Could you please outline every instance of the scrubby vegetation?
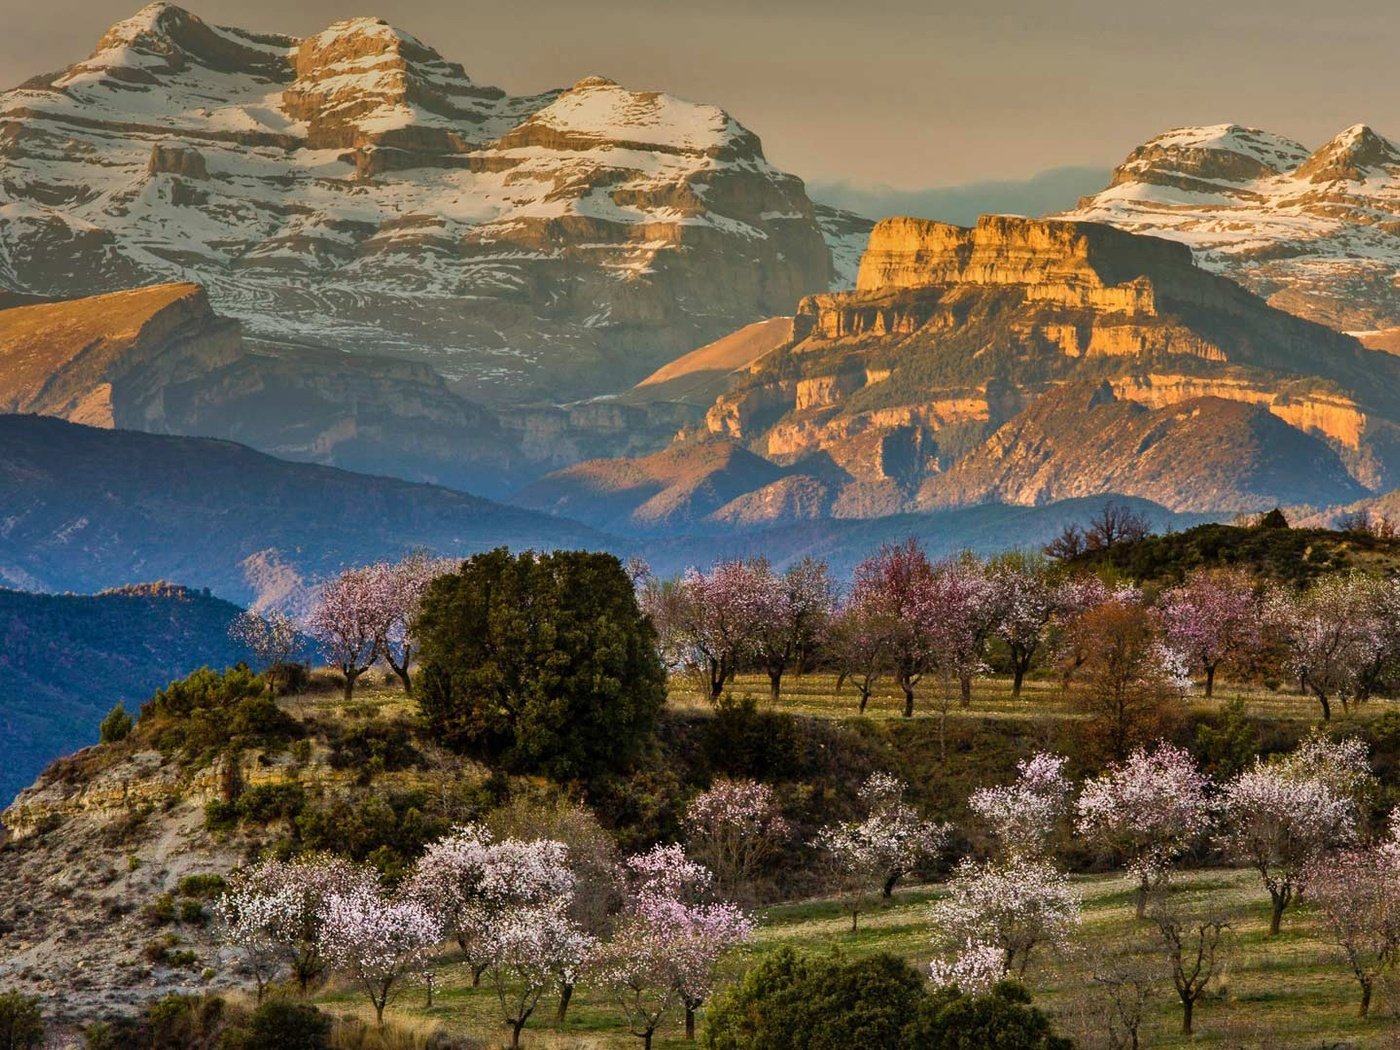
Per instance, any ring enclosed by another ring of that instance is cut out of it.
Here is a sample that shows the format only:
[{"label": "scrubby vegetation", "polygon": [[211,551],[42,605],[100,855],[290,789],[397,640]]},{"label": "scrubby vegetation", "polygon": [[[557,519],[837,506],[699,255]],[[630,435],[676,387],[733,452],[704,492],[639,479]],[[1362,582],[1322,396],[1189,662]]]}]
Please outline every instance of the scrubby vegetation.
[{"label": "scrubby vegetation", "polygon": [[[151,751],[205,785],[203,833],[243,855],[243,867],[183,878],[143,905],[149,932],[135,950],[156,973],[241,977],[270,1011],[299,1009],[312,1046],[391,1041],[396,1025],[441,1030],[439,1037],[532,1045],[549,1028],[584,1046],[751,1046],[1025,1047],[1171,1045],[1187,1036],[1222,1046],[1388,1046],[1400,942],[1386,937],[1400,908],[1400,835],[1388,821],[1400,791],[1400,716],[1388,706],[1400,657],[1391,579],[1374,563],[1297,581],[1206,558],[1175,575],[1175,554],[1128,578],[1134,551],[1204,549],[1131,532],[1063,556],[931,562],[911,544],[878,552],[846,588],[811,563],[780,573],[759,562],[731,563],[664,582],[600,556],[482,556],[429,587],[404,642],[422,648],[408,694],[402,674],[363,672],[352,699],[323,671],[288,693],[245,668],[199,672],[158,692],[129,731],[54,771],[77,782]],[[142,1023],[177,1033],[169,1045],[257,1045],[252,1011],[203,999],[169,1003]],[[161,816],[149,805],[111,834],[113,844],[137,841]],[[366,1021],[325,1030],[306,1004]],[[1295,1041],[1263,1040],[1285,1015],[1298,1027]],[[669,697],[654,695],[665,665]]]}]

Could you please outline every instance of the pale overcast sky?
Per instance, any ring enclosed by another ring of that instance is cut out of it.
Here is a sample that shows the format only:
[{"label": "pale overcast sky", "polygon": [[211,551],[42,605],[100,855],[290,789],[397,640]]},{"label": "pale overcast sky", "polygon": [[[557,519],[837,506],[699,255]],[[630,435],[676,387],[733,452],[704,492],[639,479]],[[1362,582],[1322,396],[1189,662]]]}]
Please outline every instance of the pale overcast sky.
[{"label": "pale overcast sky", "polygon": [[[214,0],[191,0],[190,10],[217,23],[305,36],[340,18],[364,13],[383,16],[462,64],[474,78],[518,93],[563,85],[591,73],[724,106],[762,138],[771,160],[815,183],[842,180],[912,189],[990,179],[1017,179],[1064,165],[1110,167],[1138,142],[1171,125],[1232,121],[1263,126],[1313,145],[1359,121],[1400,137],[1400,76],[1394,57],[1400,38],[1400,4],[1389,0],[956,0]],[[140,7],[137,0],[0,0],[0,82],[10,85],[86,56],[106,26]]]}]

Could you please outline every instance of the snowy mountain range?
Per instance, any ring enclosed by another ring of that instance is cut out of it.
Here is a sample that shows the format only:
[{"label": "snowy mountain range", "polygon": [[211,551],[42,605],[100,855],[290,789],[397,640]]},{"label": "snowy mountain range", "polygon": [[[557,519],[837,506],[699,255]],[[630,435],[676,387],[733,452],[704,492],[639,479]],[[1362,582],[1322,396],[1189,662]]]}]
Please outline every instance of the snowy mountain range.
[{"label": "snowy mountain range", "polygon": [[1138,147],[1114,172],[1109,187],[1084,199],[1064,217],[1106,223],[1185,242],[1202,266],[1235,279],[1277,307],[1342,330],[1364,335],[1371,346],[1393,343],[1400,318],[1400,147],[1363,124],[1350,127],[1314,150],[1278,134],[1229,124],[1173,129]]},{"label": "snowy mountain range", "polygon": [[87,295],[162,281],[197,281],[220,313],[241,321],[249,337],[277,350],[302,342],[426,361],[472,396],[490,400],[582,395],[624,388],[677,355],[755,319],[791,311],[801,295],[850,284],[869,223],[811,203],[800,180],[767,163],[757,137],[720,109],[589,77],[570,88],[520,98],[478,83],[423,42],[377,19],[353,18],[303,40],[211,25],[179,7],[157,2],[110,28],[88,59],[0,94],[0,288],[45,296]]}]

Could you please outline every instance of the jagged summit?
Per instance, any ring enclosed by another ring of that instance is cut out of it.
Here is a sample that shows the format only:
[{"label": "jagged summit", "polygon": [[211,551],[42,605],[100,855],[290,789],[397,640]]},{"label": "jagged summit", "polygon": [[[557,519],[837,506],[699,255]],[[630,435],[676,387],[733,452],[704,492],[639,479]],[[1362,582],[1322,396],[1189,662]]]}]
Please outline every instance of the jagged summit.
[{"label": "jagged summit", "polygon": [[1281,135],[1235,125],[1175,129],[1155,137],[1133,151],[1115,171],[1109,186],[1062,217],[1110,223],[1128,230],[1174,239],[1189,245],[1200,265],[1235,279],[1281,308],[1346,331],[1369,333],[1400,327],[1400,239],[1400,147],[1366,124],[1356,124],[1313,150]]},{"label": "jagged summit", "polygon": [[566,89],[519,97],[474,81],[463,66],[380,18],[350,18],[301,39],[213,25],[180,7],[156,3],[111,27],[89,59],[0,95],[0,290],[68,298],[163,282],[198,280],[216,309],[243,322],[250,337],[280,349],[304,342],[424,359],[475,396],[506,399],[608,392],[623,388],[680,354],[763,317],[791,313],[801,295],[842,285],[860,224],[815,209],[800,181],[767,163],[758,138],[721,109],[592,77]]}]

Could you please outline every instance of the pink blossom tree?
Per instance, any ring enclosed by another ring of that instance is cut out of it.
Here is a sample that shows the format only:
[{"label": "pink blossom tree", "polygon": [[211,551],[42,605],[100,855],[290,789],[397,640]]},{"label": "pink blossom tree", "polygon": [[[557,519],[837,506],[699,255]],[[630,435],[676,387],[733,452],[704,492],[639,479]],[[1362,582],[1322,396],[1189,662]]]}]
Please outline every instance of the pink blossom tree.
[{"label": "pink blossom tree", "polygon": [[994,601],[998,614],[995,625],[996,634],[1006,645],[1010,655],[1013,675],[1012,692],[1014,697],[1021,697],[1024,680],[1045,640],[1050,623],[1058,608],[1057,592],[1048,563],[1041,557],[1018,553],[998,558],[990,567],[990,578],[995,594]]},{"label": "pink blossom tree", "polygon": [[439,576],[452,571],[454,566],[452,561],[434,558],[418,550],[394,564],[382,563],[371,568],[379,597],[378,647],[381,655],[403,684],[405,693],[412,694],[412,681],[410,670],[414,649],[412,627],[428,587]]},{"label": "pink blossom tree", "polygon": [[423,904],[439,919],[445,934],[455,940],[471,970],[474,986],[478,984],[495,955],[495,927],[514,910],[571,900],[576,878],[569,866],[567,846],[552,840],[495,839],[480,825],[466,825],[428,846],[404,882],[405,895]]},{"label": "pink blossom tree", "polygon": [[757,662],[769,677],[771,696],[775,703],[779,698],[782,679],[788,668],[810,653],[826,630],[835,609],[835,586],[825,563],[809,557],[802,560],[781,574],[775,574],[764,558],[749,564],[753,583],[760,605],[753,648]]},{"label": "pink blossom tree", "polygon": [[699,675],[711,700],[718,700],[742,664],[753,655],[772,595],[764,580],[772,575],[767,563],[736,560],[719,563],[706,572],[691,569],[675,586],[655,586],[644,592],[644,607],[665,632],[665,650],[675,665]]},{"label": "pink blossom tree", "polygon": [[1368,1017],[1375,983],[1400,960],[1400,866],[1393,845],[1346,850],[1316,858],[1304,872],[1301,880],[1307,896],[1347,963],[1360,988],[1359,1016]]},{"label": "pink blossom tree", "polygon": [[346,569],[323,586],[307,620],[306,630],[318,644],[326,658],[340,671],[344,679],[344,697],[347,703],[352,699],[355,683],[374,663],[379,656],[384,602],[383,576],[371,566]]},{"label": "pink blossom tree", "polygon": [[1263,621],[1286,648],[1290,670],[1299,683],[1319,701],[1325,721],[1330,719],[1332,700],[1339,700],[1345,707],[1350,701],[1364,698],[1376,671],[1389,659],[1395,636],[1391,615],[1391,585],[1356,572],[1323,576],[1302,593],[1276,589],[1266,597]]},{"label": "pink blossom tree", "polygon": [[1066,758],[1041,752],[1018,762],[1018,779],[1009,785],[980,788],[970,795],[969,806],[997,842],[1002,858],[1013,861],[1043,859],[1048,852],[1051,839],[1069,807],[1070,782],[1064,771]]},{"label": "pink blossom tree", "polygon": [[421,972],[425,962],[442,939],[443,931],[439,920],[419,901],[391,896],[376,884],[364,884],[348,892],[334,894],[327,900],[322,934],[326,953],[337,969],[344,970],[368,995],[375,1010],[377,1024],[382,1029],[384,1010],[400,988],[404,978]]},{"label": "pink blossom tree", "polygon": [[839,672],[838,689],[848,679],[854,683],[859,695],[859,714],[865,713],[876,682],[888,668],[895,628],[882,595],[871,588],[858,588],[839,606],[831,622],[827,636],[827,647]]},{"label": "pink blossom tree", "polygon": [[1160,741],[1151,752],[1139,747],[1127,759],[1084,785],[1077,803],[1077,831],[1094,846],[1124,856],[1129,870],[1138,880],[1137,917],[1144,918],[1149,893],[1164,880],[1173,862],[1210,826],[1207,779],[1198,769],[1188,751]]},{"label": "pink blossom tree", "polygon": [[812,844],[826,855],[848,896],[852,917],[852,931],[857,928],[859,913],[869,891],[878,886],[885,898],[890,897],[899,879],[941,853],[951,829],[949,825],[925,820],[905,800],[906,784],[889,774],[876,772],[870,776],[861,788],[860,797],[868,815],[863,820],[843,822],[823,828]]},{"label": "pink blossom tree", "polygon": [[[948,715],[955,701],[965,705],[970,702],[972,679],[987,670],[984,658],[986,643],[997,616],[996,591],[979,562],[965,558],[940,562],[919,585],[908,613],[912,627],[921,637],[929,666],[936,672],[941,686],[938,698],[940,759],[946,760],[946,731]],[[912,707],[906,702],[906,717],[912,713]]]},{"label": "pink blossom tree", "polygon": [[1080,921],[1080,902],[1064,874],[1044,861],[1014,861],[1007,864],[977,863],[967,858],[961,862],[946,887],[947,893],[931,907],[935,945],[944,968],[938,972],[946,975],[971,968],[985,969],[990,947],[1001,954],[1000,977],[1013,973],[1023,977],[1033,953],[1044,946],[1057,951],[1065,950]]},{"label": "pink blossom tree", "polygon": [[619,921],[612,939],[599,950],[594,970],[612,992],[630,1030],[649,1048],[656,1031],[670,1014],[683,1010],[687,1039],[693,1039],[695,1014],[713,991],[718,963],[724,954],[752,936],[752,922],[734,903],[702,900],[712,880],[708,870],[688,858],[678,846],[658,847],[627,862],[633,885],[633,903]]},{"label": "pink blossom tree", "polygon": [[259,671],[266,678],[269,692],[275,693],[278,675],[284,673],[286,666],[302,646],[302,637],[299,627],[292,618],[277,610],[262,612],[246,610],[236,616],[229,626],[229,636],[233,641],[249,650],[254,656]]},{"label": "pink blossom tree", "polygon": [[[1095,575],[1080,575],[1062,581],[1056,586],[1054,598],[1055,609],[1050,622],[1049,638],[1059,664],[1062,687],[1068,689],[1075,674],[1087,661],[1090,655],[1086,633],[1082,628],[1084,619],[1088,613],[1111,599],[1115,593]],[[1133,596],[1141,597],[1133,590]]]},{"label": "pink blossom tree", "polygon": [[911,539],[900,545],[887,544],[855,568],[851,602],[859,605],[888,630],[886,653],[891,670],[905,697],[904,716],[913,717],[915,689],[926,673],[933,668],[935,657],[933,641],[926,629],[925,617],[929,607],[928,594],[934,574],[933,565],[917,542]]},{"label": "pink blossom tree", "polygon": [[689,803],[684,818],[687,841],[695,855],[714,872],[718,889],[731,894],[752,893],[753,883],[765,861],[772,857],[791,832],[771,786],[746,779],[720,778]]},{"label": "pink blossom tree", "polygon": [[329,965],[324,934],[328,903],[334,895],[351,895],[375,883],[377,876],[342,859],[323,855],[290,862],[267,860],[233,873],[215,909],[226,938],[247,957],[260,987],[274,971],[274,958],[287,966],[303,993],[324,974]]},{"label": "pink blossom tree", "polygon": [[1174,649],[1186,655],[1193,665],[1201,668],[1205,675],[1205,695],[1211,698],[1217,669],[1222,662],[1239,658],[1259,646],[1261,621],[1253,579],[1242,570],[1196,570],[1189,574],[1183,584],[1164,593],[1159,600],[1158,611],[1166,642]]},{"label": "pink blossom tree", "polygon": [[1309,866],[1330,849],[1351,844],[1356,839],[1356,809],[1354,801],[1325,781],[1289,768],[1286,763],[1267,764],[1257,760],[1255,766],[1225,783],[1219,803],[1220,842],[1226,853],[1256,868],[1272,901],[1270,934],[1278,934],[1283,914],[1293,899],[1301,878]]}]

